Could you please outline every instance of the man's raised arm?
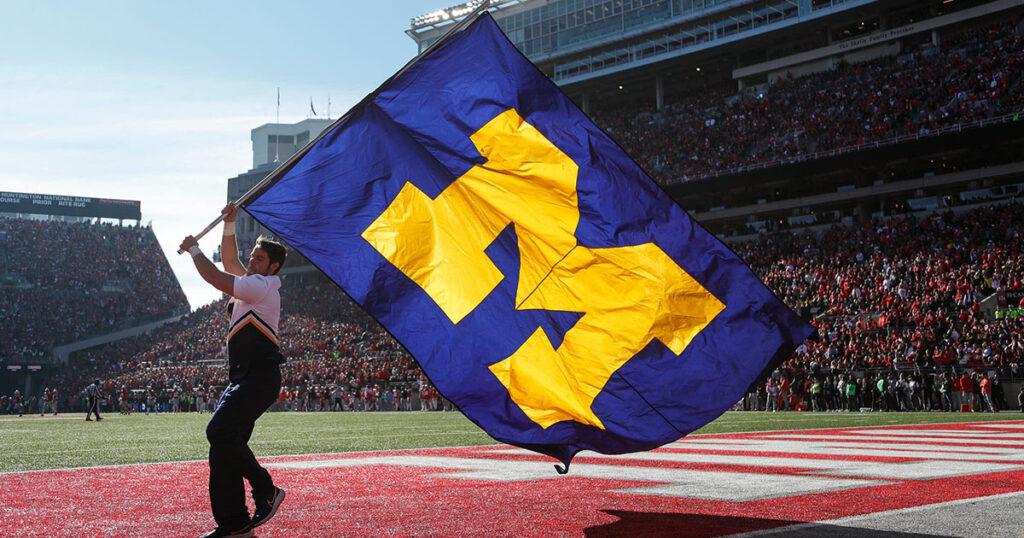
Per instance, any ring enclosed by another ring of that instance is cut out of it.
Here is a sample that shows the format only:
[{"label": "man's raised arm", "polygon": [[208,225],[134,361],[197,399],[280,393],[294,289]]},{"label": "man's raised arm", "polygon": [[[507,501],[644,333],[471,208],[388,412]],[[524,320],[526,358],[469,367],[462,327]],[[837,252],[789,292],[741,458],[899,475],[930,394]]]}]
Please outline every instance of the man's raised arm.
[{"label": "man's raised arm", "polygon": [[226,272],[233,275],[240,276],[244,276],[246,273],[244,265],[240,262],[237,248],[235,228],[238,209],[232,203],[228,203],[221,213],[226,215],[224,219],[224,229],[222,237],[221,251],[222,263]]},{"label": "man's raised arm", "polygon": [[229,295],[233,296],[234,288],[234,276],[226,272],[221,271],[200,250],[196,239],[190,235],[185,238],[179,247],[184,251],[188,251],[192,255],[193,261],[201,277],[220,291]]}]

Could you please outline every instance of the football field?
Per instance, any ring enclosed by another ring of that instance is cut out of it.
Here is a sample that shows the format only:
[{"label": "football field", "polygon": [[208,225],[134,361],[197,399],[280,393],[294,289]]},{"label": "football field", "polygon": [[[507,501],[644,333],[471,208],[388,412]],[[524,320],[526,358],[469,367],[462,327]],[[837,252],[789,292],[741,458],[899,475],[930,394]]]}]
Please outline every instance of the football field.
[{"label": "football field", "polygon": [[[270,413],[260,419],[250,445],[288,495],[279,515],[259,531],[260,536],[718,536],[730,535],[834,536],[1020,536],[1024,525],[1024,424],[1020,414],[866,413],[729,413],[696,433],[656,451],[613,457],[581,452],[565,476],[556,474],[552,459],[495,442],[459,413],[406,413]],[[85,422],[82,415],[0,417],[0,536],[195,536],[212,527],[206,490],[205,414],[106,416],[102,422]]]}]

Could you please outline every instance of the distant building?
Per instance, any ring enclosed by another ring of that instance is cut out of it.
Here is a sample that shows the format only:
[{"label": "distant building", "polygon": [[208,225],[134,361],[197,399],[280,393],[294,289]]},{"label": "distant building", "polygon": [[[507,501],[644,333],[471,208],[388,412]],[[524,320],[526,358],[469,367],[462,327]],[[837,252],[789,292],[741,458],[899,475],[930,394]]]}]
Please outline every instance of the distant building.
[{"label": "distant building", "polygon": [[253,169],[268,163],[283,162],[303,147],[331,124],[334,120],[310,118],[294,124],[282,124],[276,123],[266,124],[251,130],[251,136],[253,151]]},{"label": "distant building", "polygon": [[[277,164],[272,162],[258,165],[252,169],[228,180],[227,199],[231,201],[237,200],[276,169]],[[240,248],[247,248],[253,245],[257,237],[262,234],[271,234],[246,213],[242,210],[237,218],[236,232]],[[240,251],[240,255],[245,254]]]},{"label": "distant building", "polygon": [[[306,119],[294,124],[285,124],[273,123],[260,126],[251,131],[253,154],[253,168],[228,180],[227,201],[235,201],[264,179],[282,163],[314,139],[324,130],[332,124],[334,120],[320,119]],[[243,262],[247,261],[248,251],[260,235],[274,235],[243,211],[239,215],[236,227],[237,237]],[[311,268],[309,262],[290,250],[286,269],[288,272]]]}]

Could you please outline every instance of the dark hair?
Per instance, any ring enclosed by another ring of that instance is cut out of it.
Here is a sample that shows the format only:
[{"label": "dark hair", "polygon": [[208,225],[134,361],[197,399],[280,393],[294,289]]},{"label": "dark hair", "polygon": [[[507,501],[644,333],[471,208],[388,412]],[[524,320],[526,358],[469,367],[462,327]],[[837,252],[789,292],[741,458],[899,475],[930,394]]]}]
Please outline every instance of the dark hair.
[{"label": "dark hair", "polygon": [[269,237],[261,235],[256,240],[256,248],[264,250],[268,256],[269,263],[279,263],[278,268],[272,274],[276,274],[281,268],[286,260],[287,252],[285,248],[281,243],[271,240]]}]

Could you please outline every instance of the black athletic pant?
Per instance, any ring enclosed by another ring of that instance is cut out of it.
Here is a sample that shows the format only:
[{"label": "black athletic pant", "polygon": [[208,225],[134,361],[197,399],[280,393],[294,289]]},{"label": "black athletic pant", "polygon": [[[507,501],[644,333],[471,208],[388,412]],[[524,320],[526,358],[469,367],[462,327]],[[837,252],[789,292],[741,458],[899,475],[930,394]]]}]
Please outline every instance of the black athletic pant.
[{"label": "black athletic pant", "polygon": [[95,412],[96,419],[99,420],[101,419],[100,415],[98,411],[99,398],[93,397],[88,397],[88,404],[87,415],[86,419],[89,420],[91,415]]},{"label": "black athletic pant", "polygon": [[247,445],[256,421],[276,399],[279,393],[281,380],[279,366],[269,362],[253,362],[245,377],[237,382],[230,383],[221,396],[206,429],[207,438],[210,444],[209,459],[209,490],[213,515],[217,525],[228,530],[238,529],[249,522],[249,513],[245,503],[245,491],[243,478],[249,481],[254,498],[268,497],[274,488],[272,479],[267,471],[262,468]]}]

